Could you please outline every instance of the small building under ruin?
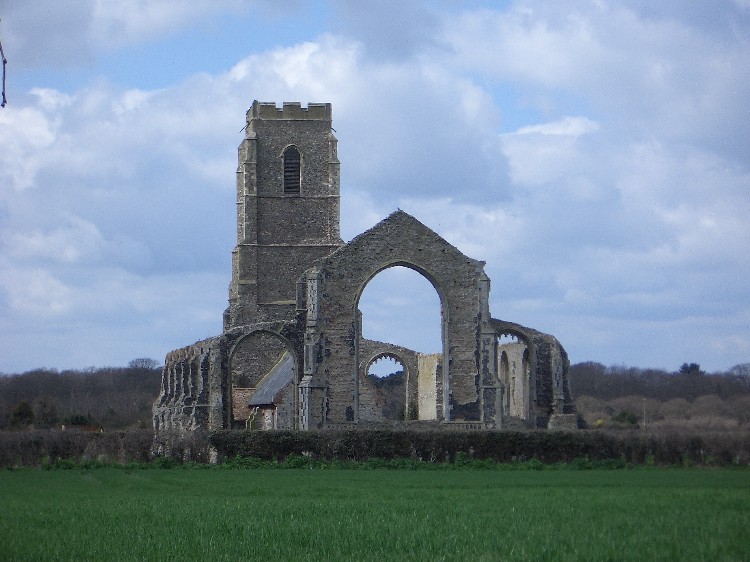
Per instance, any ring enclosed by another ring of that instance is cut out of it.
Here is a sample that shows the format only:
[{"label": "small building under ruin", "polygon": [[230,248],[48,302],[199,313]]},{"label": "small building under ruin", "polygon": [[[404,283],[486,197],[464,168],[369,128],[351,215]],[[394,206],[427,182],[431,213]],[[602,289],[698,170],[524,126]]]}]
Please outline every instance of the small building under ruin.
[{"label": "small building under ruin", "polygon": [[[340,198],[339,165],[330,104],[284,103],[282,107],[254,101],[247,114],[245,136],[239,147],[237,174],[237,243],[232,253],[232,276],[222,334],[167,354],[160,395],[153,406],[155,432],[192,432],[203,435],[224,428],[317,430],[327,428],[407,427],[412,423],[448,429],[575,428],[575,408],[569,387],[567,354],[555,337],[491,316],[489,305],[490,282],[482,263],[465,255],[409,213],[398,210],[346,244],[339,237]],[[434,354],[421,354],[401,346],[363,339],[359,300],[366,285],[377,273],[394,266],[408,267],[427,278],[440,299],[442,350]],[[387,393],[367,372],[371,364],[386,356],[402,364],[402,372]]]}]

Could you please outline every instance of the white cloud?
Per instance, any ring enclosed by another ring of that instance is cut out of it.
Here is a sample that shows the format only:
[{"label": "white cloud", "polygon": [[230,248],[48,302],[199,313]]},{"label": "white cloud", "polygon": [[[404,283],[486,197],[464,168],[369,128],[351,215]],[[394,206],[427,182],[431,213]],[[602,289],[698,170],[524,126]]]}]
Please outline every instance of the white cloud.
[{"label": "white cloud", "polygon": [[419,219],[468,256],[498,265],[516,257],[516,248],[523,236],[525,218],[520,214],[515,214],[515,209],[505,209],[503,205],[481,205],[458,202],[450,198],[415,199],[406,197],[398,200],[398,206]]},{"label": "white cloud", "polygon": [[576,117],[567,116],[562,119],[552,122],[541,124],[525,126],[520,128],[516,131],[516,135],[527,135],[531,134],[578,137],[584,134],[596,132],[599,128],[599,123],[588,118],[580,116]]},{"label": "white cloud", "polygon": [[129,113],[133,113],[143,108],[146,103],[157,93],[153,91],[149,92],[136,89],[132,89],[123,93],[118,100],[115,100],[112,104],[114,113],[118,116],[122,116]]},{"label": "white cloud", "polygon": [[7,249],[10,255],[19,260],[27,260],[34,261],[40,259],[70,263],[77,263],[85,259],[95,259],[101,251],[104,241],[96,225],[86,221],[71,217],[66,225],[54,228],[49,232],[43,232],[39,230],[28,232],[17,232],[11,235]]},{"label": "white cloud", "polygon": [[0,196],[7,195],[6,190],[11,189],[18,191],[34,186],[37,172],[44,164],[40,154],[54,143],[57,137],[57,124],[50,120],[43,111],[35,108],[23,107],[19,108],[9,108],[0,112],[0,126],[3,138],[3,148],[0,152]]},{"label": "white cloud", "polygon": [[[594,111],[629,121],[622,130],[639,135],[657,134],[702,143],[735,157],[748,154],[742,141],[750,136],[750,119],[737,119],[736,109],[747,115],[750,100],[750,55],[741,30],[723,28],[720,32],[699,25],[703,19],[681,21],[682,2],[657,17],[650,17],[615,2],[538,3],[519,1],[506,11],[485,10],[467,11],[457,17],[448,15],[455,24],[443,26],[444,39],[454,52],[455,64],[496,79],[520,83],[526,102],[554,115],[572,99]],[[731,14],[727,14],[728,25],[735,25]],[[731,5],[726,5],[718,9],[731,11]]]},{"label": "white cloud", "polygon": [[[578,137],[599,131],[598,123],[585,117],[568,117],[552,122],[521,127],[514,133],[502,135],[502,143],[504,154],[508,157],[511,177],[514,182],[520,184],[537,185],[547,183],[581,173],[589,164],[586,149],[577,143]],[[586,190],[584,197],[590,196],[590,190]]]},{"label": "white cloud", "polygon": [[201,17],[207,17],[216,7],[217,2],[204,2],[197,0],[186,3],[177,3],[166,0],[93,0],[91,33],[98,44],[108,46],[137,42],[182,28]]},{"label": "white cloud", "polygon": [[5,294],[10,318],[20,318],[25,317],[27,323],[36,324],[40,319],[52,320],[56,317],[60,317],[70,311],[72,302],[75,296],[75,288],[68,286],[48,271],[38,268],[19,268],[1,263],[0,268],[0,291]]},{"label": "white cloud", "polygon": [[409,58],[422,56],[426,50],[435,45],[439,22],[434,6],[429,2],[416,1],[404,2],[397,0],[360,0],[356,2],[334,0],[332,14],[334,31],[338,34],[361,43],[365,48],[365,56],[369,59],[384,62],[404,61]]},{"label": "white cloud", "polygon": [[29,67],[76,66],[90,62],[105,52],[135,44],[162,40],[192,27],[208,28],[215,17],[224,13],[240,15],[253,6],[265,2],[244,2],[240,0],[193,0],[189,2],[174,2],[167,0],[81,0],[65,3],[41,0],[34,2],[12,2],[4,6],[3,27],[7,32],[8,53],[12,61]]},{"label": "white cloud", "polygon": [[60,92],[50,88],[31,88],[30,93],[38,99],[39,106],[43,111],[52,112],[71,105],[76,100],[73,96]]}]

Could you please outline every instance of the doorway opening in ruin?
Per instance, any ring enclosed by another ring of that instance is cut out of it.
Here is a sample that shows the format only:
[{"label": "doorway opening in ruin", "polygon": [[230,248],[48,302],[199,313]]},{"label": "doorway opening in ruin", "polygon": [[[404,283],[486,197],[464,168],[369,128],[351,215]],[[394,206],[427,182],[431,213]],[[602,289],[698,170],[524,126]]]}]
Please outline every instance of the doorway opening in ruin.
[{"label": "doorway opening in ruin", "polygon": [[503,402],[503,410],[505,415],[526,420],[529,416],[530,368],[530,354],[527,343],[523,339],[512,334],[504,334],[497,337],[498,369],[498,378],[504,387]]},{"label": "doorway opening in ruin", "polygon": [[229,365],[231,401],[231,427],[249,429],[293,429],[295,425],[297,396],[296,385],[297,361],[289,342],[274,332],[261,330],[250,333],[238,341],[231,353]]},{"label": "doorway opening in ruin", "polygon": [[[414,419],[435,420],[443,417],[437,412],[443,401],[438,396],[439,380],[442,376],[443,338],[443,318],[441,301],[438,292],[425,274],[406,265],[388,266],[369,280],[360,295],[357,308],[360,314],[360,335],[359,346],[360,360],[368,361],[364,354],[375,352],[376,356],[363,370],[365,377],[360,377],[359,406],[361,420],[373,419],[372,399],[382,401],[382,419]],[[400,412],[394,418],[389,404],[398,404]],[[385,351],[399,349],[405,360]],[[374,392],[370,385],[386,391],[384,396]],[[400,393],[398,401],[394,400],[395,393]],[[387,404],[389,412],[384,411]]]}]

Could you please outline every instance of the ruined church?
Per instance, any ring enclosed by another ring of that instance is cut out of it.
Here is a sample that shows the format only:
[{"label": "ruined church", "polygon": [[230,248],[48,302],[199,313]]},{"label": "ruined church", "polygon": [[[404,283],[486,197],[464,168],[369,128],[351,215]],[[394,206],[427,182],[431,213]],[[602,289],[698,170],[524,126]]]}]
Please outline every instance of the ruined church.
[{"label": "ruined church", "polygon": [[[337,140],[332,131],[332,104],[254,103],[247,113],[245,135],[238,149],[237,186],[237,241],[231,257],[232,272],[222,334],[168,353],[163,371],[161,391],[153,407],[155,433],[172,432],[204,435],[223,428],[316,430],[330,428],[359,428],[432,426],[446,429],[575,428],[575,408],[569,387],[567,354],[555,337],[490,315],[489,304],[490,282],[482,263],[465,255],[411,215],[399,210],[345,244],[340,238],[340,179]],[[363,339],[359,300],[367,283],[380,272],[398,265],[417,271],[432,284],[440,300],[442,349],[436,354],[423,354],[394,344]],[[372,364],[385,356],[401,364],[402,373],[388,394],[368,372]]]}]

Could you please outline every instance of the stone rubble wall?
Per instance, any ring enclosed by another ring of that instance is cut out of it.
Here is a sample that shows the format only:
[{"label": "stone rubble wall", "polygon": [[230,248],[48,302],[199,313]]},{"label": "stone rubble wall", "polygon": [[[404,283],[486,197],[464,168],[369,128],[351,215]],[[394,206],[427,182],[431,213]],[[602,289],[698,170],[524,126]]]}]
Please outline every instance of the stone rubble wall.
[{"label": "stone rubble wall", "polygon": [[442,366],[449,371],[443,375],[444,417],[450,420],[481,420],[478,337],[485,329],[482,311],[486,308],[482,284],[486,276],[483,270],[483,263],[467,257],[412,216],[399,210],[315,265],[314,290],[307,297],[315,300],[316,317],[312,322],[309,316],[307,329],[318,348],[305,357],[321,357],[321,362],[308,372],[328,389],[327,417],[317,424],[355,422],[357,389],[351,373],[357,372],[357,346],[359,323],[354,312],[361,292],[368,281],[381,270],[394,265],[409,267],[424,275],[437,290],[443,309],[443,331],[449,344],[442,352],[446,358]]},{"label": "stone rubble wall", "polygon": [[[153,414],[155,434],[154,451],[158,454],[173,455],[175,446],[182,446],[188,436],[198,444],[207,443],[209,427],[210,365],[210,350],[216,342],[216,338],[202,341],[190,346],[170,352],[167,356],[162,373],[162,381],[160,394],[153,406]],[[189,451],[184,451],[186,458],[192,458]]]},{"label": "stone rubble wall", "polygon": [[537,428],[547,428],[551,421],[559,426],[571,427],[571,417],[575,418],[576,410],[569,383],[569,359],[566,351],[555,337],[521,325],[492,318],[491,323],[497,335],[511,335],[519,337],[528,346],[530,353],[530,374],[528,383],[529,409],[529,421]]}]

